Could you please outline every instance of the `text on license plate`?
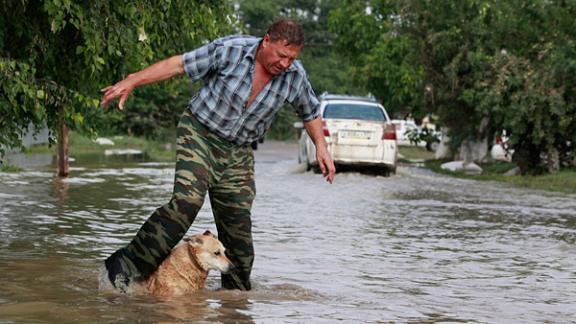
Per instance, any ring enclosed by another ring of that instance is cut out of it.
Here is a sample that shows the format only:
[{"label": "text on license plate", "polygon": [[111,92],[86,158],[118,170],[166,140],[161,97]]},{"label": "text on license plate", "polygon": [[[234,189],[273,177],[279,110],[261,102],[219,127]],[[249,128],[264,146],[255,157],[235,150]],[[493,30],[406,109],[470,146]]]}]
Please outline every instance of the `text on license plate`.
[{"label": "text on license plate", "polygon": [[352,139],[370,139],[371,137],[371,133],[373,132],[367,131],[341,131],[341,138]]}]

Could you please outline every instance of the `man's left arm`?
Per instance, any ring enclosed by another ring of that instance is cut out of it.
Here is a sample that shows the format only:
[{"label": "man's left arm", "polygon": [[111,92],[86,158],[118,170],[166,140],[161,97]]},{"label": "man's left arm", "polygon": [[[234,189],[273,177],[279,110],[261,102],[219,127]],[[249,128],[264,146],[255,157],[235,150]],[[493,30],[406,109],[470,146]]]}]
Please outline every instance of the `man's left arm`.
[{"label": "man's left arm", "polygon": [[309,121],[304,121],[304,127],[315,145],[316,149],[316,158],[321,171],[324,176],[329,183],[332,183],[335,175],[335,166],[331,157],[328,151],[327,144],[324,137],[322,126],[322,121],[321,117],[318,117]]},{"label": "man's left arm", "polygon": [[316,148],[316,158],[321,171],[328,182],[332,184],[335,174],[335,167],[331,156],[328,151],[327,143],[324,137],[322,118],[320,114],[320,103],[317,98],[307,77],[304,70],[302,68],[303,79],[292,103],[297,113],[303,121],[304,127],[311,138]]}]

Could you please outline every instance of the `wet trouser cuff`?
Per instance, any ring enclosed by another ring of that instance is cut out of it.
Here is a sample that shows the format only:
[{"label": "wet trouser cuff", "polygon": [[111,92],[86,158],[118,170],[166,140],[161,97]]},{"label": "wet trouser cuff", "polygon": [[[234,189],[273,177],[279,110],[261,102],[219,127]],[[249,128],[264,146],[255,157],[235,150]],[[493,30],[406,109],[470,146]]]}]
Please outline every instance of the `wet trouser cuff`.
[{"label": "wet trouser cuff", "polygon": [[127,292],[128,287],[132,281],[137,281],[141,280],[141,274],[136,268],[133,261],[130,257],[131,254],[126,247],[118,250],[105,260],[105,265],[108,272],[108,277],[113,286],[123,292]]},{"label": "wet trouser cuff", "polygon": [[234,270],[234,271],[228,274],[222,274],[221,277],[222,288],[227,289],[238,289],[244,291],[251,290],[251,284],[249,279],[249,275],[238,270]]}]

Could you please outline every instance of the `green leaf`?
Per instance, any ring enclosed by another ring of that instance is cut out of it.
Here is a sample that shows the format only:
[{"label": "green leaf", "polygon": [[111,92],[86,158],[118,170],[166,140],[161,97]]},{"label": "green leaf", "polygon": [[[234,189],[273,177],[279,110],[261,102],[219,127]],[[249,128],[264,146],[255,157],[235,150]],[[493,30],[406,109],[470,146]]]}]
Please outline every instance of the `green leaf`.
[{"label": "green leaf", "polygon": [[[100,88],[118,82],[128,74],[171,55],[195,48],[202,42],[232,32],[231,26],[225,18],[232,14],[233,8],[221,1],[150,1],[146,2],[46,0],[42,1],[9,1],[9,10],[0,10],[0,92],[0,116],[7,116],[0,128],[0,147],[19,144],[17,134],[20,129],[27,128],[29,123],[46,123],[53,132],[59,116],[59,106],[66,106],[72,126],[85,133],[113,128],[115,132],[127,131],[132,121],[122,115],[116,116],[101,109],[92,109],[99,104]],[[164,124],[160,122],[150,124],[159,129],[172,125],[179,112],[175,109],[162,110],[171,105],[157,103],[173,93],[165,89],[145,99],[157,118],[170,121]],[[139,26],[145,31],[147,38],[145,43],[137,42]],[[189,93],[189,82],[178,88],[178,93]],[[178,97],[180,106],[185,106],[186,94]],[[197,22],[203,19],[209,22],[209,28]],[[154,20],[162,14],[165,18],[161,23]],[[216,8],[210,13],[203,8]],[[193,37],[188,36],[188,31],[193,31]]]}]

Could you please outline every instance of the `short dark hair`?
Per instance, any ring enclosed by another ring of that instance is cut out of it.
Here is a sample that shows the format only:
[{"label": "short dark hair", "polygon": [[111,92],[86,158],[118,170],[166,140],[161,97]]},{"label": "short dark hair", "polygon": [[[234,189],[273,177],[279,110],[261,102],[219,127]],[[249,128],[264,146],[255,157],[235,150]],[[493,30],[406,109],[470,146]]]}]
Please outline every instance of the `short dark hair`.
[{"label": "short dark hair", "polygon": [[270,41],[273,42],[280,40],[286,40],[288,44],[300,46],[304,45],[304,33],[302,28],[299,24],[294,21],[290,19],[280,19],[273,23],[269,28],[267,32],[270,38]]}]

